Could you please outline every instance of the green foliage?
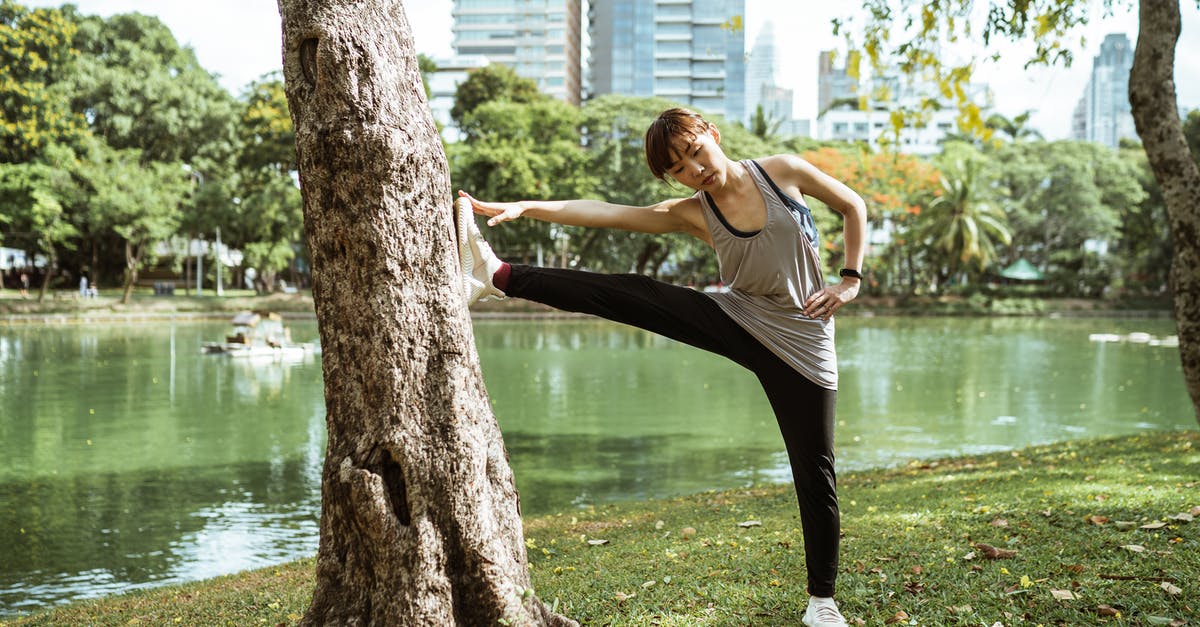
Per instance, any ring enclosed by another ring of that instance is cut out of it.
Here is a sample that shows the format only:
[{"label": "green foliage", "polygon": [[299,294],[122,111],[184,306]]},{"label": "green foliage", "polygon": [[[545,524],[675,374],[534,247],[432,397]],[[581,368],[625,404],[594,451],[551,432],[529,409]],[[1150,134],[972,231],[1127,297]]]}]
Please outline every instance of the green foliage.
[{"label": "green foliage", "polygon": [[70,90],[63,79],[72,72],[78,53],[70,45],[77,29],[71,9],[28,9],[9,0],[0,1],[0,163],[21,163],[36,158],[51,144],[70,144],[86,133],[85,120],[68,107]]},{"label": "green foliage", "polygon": [[199,166],[198,160],[221,161],[234,152],[235,101],[217,82],[214,76],[200,66],[191,49],[180,46],[168,28],[156,18],[140,14],[119,14],[106,19],[95,16],[83,17],[73,43],[80,52],[78,69],[71,78],[72,109],[86,117],[93,131],[116,150],[138,149],[144,161],[170,162],[179,161]]},{"label": "green foliage", "polygon": [[455,101],[450,113],[452,120],[464,133],[470,136],[468,116],[483,104],[494,101],[518,103],[534,103],[550,99],[539,91],[535,82],[519,76],[509,67],[497,64],[491,64],[487,66],[469,71],[467,79],[457,86]]},{"label": "green foliage", "polygon": [[989,180],[984,170],[984,162],[974,150],[960,146],[962,150],[948,150],[942,156],[940,192],[929,204],[918,234],[940,257],[949,276],[957,276],[973,265],[977,270],[984,270],[998,259],[997,244],[1010,244],[1011,236],[1001,202],[1003,191]]},{"label": "green foliage", "polygon": [[[577,198],[591,195],[596,179],[589,174],[579,132],[580,114],[578,109],[557,100],[541,99],[528,105],[505,100],[482,103],[463,119],[463,128],[470,129],[465,142],[453,146],[448,153],[455,189],[464,189],[481,198],[496,201],[551,198]],[[532,220],[519,220],[490,231],[488,237],[501,255],[532,259],[539,249],[548,252],[559,250],[568,232],[559,226]]]},{"label": "green foliage", "polygon": [[1200,109],[1192,109],[1183,120],[1183,131],[1190,150],[1195,160],[1200,164]]},{"label": "green foliage", "polygon": [[1146,198],[1137,167],[1101,145],[1069,141],[1016,143],[1005,146],[996,154],[1002,183],[1012,194],[1008,212],[1013,231],[1012,261],[1024,257],[1047,273],[1047,281],[1060,293],[1095,295],[1118,279],[1118,268],[1084,250],[1087,241],[1116,243],[1122,218],[1135,212]]},{"label": "green foliage", "polygon": [[65,197],[70,196],[72,183],[68,174],[51,164],[33,162],[13,164],[0,163],[0,205],[5,206],[9,216],[0,216],[0,223],[7,222],[12,232],[20,233],[19,237],[0,238],[5,244],[18,246],[26,250],[35,250],[54,257],[57,247],[74,247],[74,238],[78,236],[78,230],[69,220],[63,206]]}]

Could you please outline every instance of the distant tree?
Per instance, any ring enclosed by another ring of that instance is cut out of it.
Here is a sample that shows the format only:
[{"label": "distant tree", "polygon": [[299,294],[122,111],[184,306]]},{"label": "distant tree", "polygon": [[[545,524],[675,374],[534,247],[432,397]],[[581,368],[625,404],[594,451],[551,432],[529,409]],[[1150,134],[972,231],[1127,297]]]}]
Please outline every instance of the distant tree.
[{"label": "distant tree", "polygon": [[[508,201],[530,198],[570,198],[585,197],[593,193],[596,181],[588,166],[580,138],[580,110],[559,100],[544,99],[528,104],[500,101],[483,103],[464,119],[464,127],[471,129],[465,140],[455,145],[450,151],[452,180],[455,186],[489,200]],[[540,248],[547,254],[560,253],[575,230],[541,221],[517,221],[492,230],[487,237],[500,254],[531,260]]]},{"label": "distant tree", "polygon": [[765,141],[771,142],[778,141],[777,133],[784,120],[781,118],[776,118],[766,113],[761,103],[757,105],[750,121],[749,131],[756,136]]},{"label": "distant tree", "polygon": [[1009,191],[1008,213],[1013,232],[1012,254],[1007,261],[1025,257],[1045,272],[1051,289],[1073,295],[1097,295],[1117,280],[1117,268],[1110,263],[1111,254],[1103,256],[1085,251],[1087,242],[1116,249],[1121,217],[1145,199],[1135,166],[1104,146],[1087,142],[1057,141],[1053,142],[1020,142],[1006,145],[997,152],[993,161],[1001,185]]},{"label": "distant tree", "polygon": [[519,103],[532,103],[550,98],[539,91],[535,81],[518,76],[512,68],[497,64],[491,64],[481,68],[470,70],[466,79],[458,85],[450,115],[456,126],[469,135],[469,128],[465,126],[467,116],[484,103],[495,101]]},{"label": "distant tree", "polygon": [[[1195,417],[1200,423],[1200,272],[1194,271],[1200,264],[1200,167],[1189,150],[1178,111],[1174,78],[1176,49],[1182,25],[1179,0],[1139,0],[1138,34],[1128,88],[1129,100],[1137,131],[1163,194],[1174,241],[1171,280],[1185,382],[1195,409]],[[1077,0],[1050,3],[987,1],[985,18],[980,21],[975,2],[926,3],[915,0],[863,0],[867,17],[862,28],[862,46],[875,67],[898,55],[903,69],[912,75],[928,70],[939,79],[944,92],[956,95],[968,128],[987,133],[978,119],[978,107],[966,101],[964,86],[970,79],[975,58],[956,65],[942,56],[947,44],[968,37],[978,37],[985,46],[994,38],[1032,41],[1035,49],[1027,64],[1071,63],[1070,45],[1075,27],[1088,22],[1098,11],[1112,12],[1114,0],[1095,3]],[[840,31],[844,22],[837,21],[834,32]]]},{"label": "distant tree", "polygon": [[85,176],[91,192],[90,219],[95,228],[110,231],[120,238],[124,256],[124,273],[122,303],[128,303],[142,266],[154,257],[154,246],[176,234],[180,220],[180,209],[191,183],[181,163],[144,162],[139,150],[114,151],[103,145],[85,167]]},{"label": "distant tree", "polygon": [[998,245],[1008,245],[1011,241],[1011,235],[1000,199],[1001,192],[988,179],[983,161],[973,155],[971,151],[951,151],[940,158],[940,189],[923,214],[919,234],[921,240],[941,255],[944,272],[939,272],[939,286],[949,278],[966,277],[973,267],[977,276],[999,258]]},{"label": "distant tree", "polygon": [[138,149],[144,162],[184,162],[197,167],[201,157],[218,160],[234,151],[234,123],[236,116],[234,98],[218,84],[215,77],[200,66],[191,48],[180,46],[169,29],[155,17],[134,13],[114,15],[106,19],[98,16],[83,17],[73,43],[81,54],[71,85],[73,110],[85,116],[93,132],[116,150]]},{"label": "distant tree", "polygon": [[[73,248],[78,231],[70,221],[63,207],[62,197],[70,192],[66,188],[72,184],[68,173],[47,163],[33,162],[20,164],[0,163],[0,203],[9,213],[0,223],[9,222],[11,229],[21,235],[13,244],[19,242],[24,251],[45,255],[47,262],[38,297],[39,302],[43,300],[50,282],[59,267],[59,251],[64,248]],[[70,154],[69,149],[52,146],[47,151]]]},{"label": "distant tree", "polygon": [[64,78],[72,69],[78,55],[71,45],[77,29],[71,8],[30,10],[9,0],[3,0],[0,5],[0,121],[0,163],[24,163],[36,159],[47,146],[54,144],[70,145],[88,131],[84,118],[72,112],[68,105],[70,92]]},{"label": "distant tree", "polygon": [[237,161],[238,173],[235,191],[236,202],[230,203],[223,233],[228,243],[243,251],[242,268],[252,267],[258,271],[256,282],[260,291],[268,292],[274,290],[277,272],[294,259],[302,239],[303,219],[300,193],[293,177],[297,168],[294,130],[281,75],[269,74],[251,84],[243,96],[244,102],[238,127],[239,141],[242,148]]},{"label": "distant tree", "polygon": [[1119,233],[1113,253],[1121,259],[1124,274],[1121,287],[1132,294],[1155,296],[1168,294],[1170,269],[1173,252],[1170,225],[1161,189],[1148,164],[1145,152],[1140,145],[1125,147],[1120,150],[1120,159],[1128,164],[1142,190],[1142,200],[1138,203],[1115,206],[1119,214]]},{"label": "distant tree", "polygon": [[1029,120],[1031,116],[1031,111],[1027,110],[1011,118],[1006,117],[998,113],[990,115],[985,121],[985,126],[990,129],[1002,133],[1008,137],[1009,141],[1020,141],[1030,139],[1042,139],[1041,133],[1029,125]]}]

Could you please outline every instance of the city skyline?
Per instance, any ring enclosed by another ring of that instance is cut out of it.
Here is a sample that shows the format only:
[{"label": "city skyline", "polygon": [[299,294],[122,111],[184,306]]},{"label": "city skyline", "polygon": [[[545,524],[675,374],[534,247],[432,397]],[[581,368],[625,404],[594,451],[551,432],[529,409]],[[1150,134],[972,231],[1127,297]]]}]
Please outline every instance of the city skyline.
[{"label": "city skyline", "polygon": [[[106,15],[135,11],[159,17],[182,43],[193,47],[202,66],[219,76],[220,83],[236,96],[253,80],[281,67],[279,16],[275,0],[211,0],[201,12],[191,3],[166,3],[153,0],[75,0],[81,13]],[[1136,44],[1136,14],[1127,12],[1097,21],[1075,34],[1086,38],[1086,47],[1074,47],[1075,63],[1071,68],[1023,68],[1030,46],[1005,42],[992,47],[1002,57],[999,62],[983,61],[975,73],[975,82],[987,83],[995,95],[995,111],[1009,117],[1034,109],[1030,124],[1048,139],[1070,138],[1073,111],[1090,75],[1091,62],[1106,34],[1124,33]],[[793,0],[746,0],[745,42],[753,42],[767,19],[773,20],[780,62],[777,74],[777,86],[795,90],[795,118],[816,120],[818,53],[823,50],[844,47],[844,42],[833,36],[829,19],[846,16],[833,3],[797,2]],[[405,4],[418,52],[432,56],[451,55],[452,0],[425,0]],[[1200,107],[1200,81],[1178,80],[1200,74],[1200,9],[1193,3],[1181,3],[1183,29],[1176,51],[1176,85],[1179,105],[1186,110]],[[61,6],[64,2],[25,0],[22,4],[33,7]]]}]

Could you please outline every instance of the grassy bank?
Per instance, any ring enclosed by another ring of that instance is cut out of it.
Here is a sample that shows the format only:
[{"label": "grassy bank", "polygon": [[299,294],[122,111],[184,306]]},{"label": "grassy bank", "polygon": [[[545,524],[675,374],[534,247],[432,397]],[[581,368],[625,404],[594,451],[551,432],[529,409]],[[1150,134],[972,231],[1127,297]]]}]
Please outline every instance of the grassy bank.
[{"label": "grassy bank", "polygon": [[[848,474],[840,479],[844,534],[838,596],[851,622],[872,625],[1165,625],[1200,624],[1200,445],[1200,433],[1191,431],[1039,446],[1015,452],[935,461],[915,461],[901,468]],[[789,487],[768,486],[584,510],[525,520],[534,587],[540,596],[567,614],[591,625],[799,625],[804,605],[802,541],[794,497]],[[7,623],[13,625],[290,625],[301,617],[312,589],[312,559],[198,583],[88,602]]]}]

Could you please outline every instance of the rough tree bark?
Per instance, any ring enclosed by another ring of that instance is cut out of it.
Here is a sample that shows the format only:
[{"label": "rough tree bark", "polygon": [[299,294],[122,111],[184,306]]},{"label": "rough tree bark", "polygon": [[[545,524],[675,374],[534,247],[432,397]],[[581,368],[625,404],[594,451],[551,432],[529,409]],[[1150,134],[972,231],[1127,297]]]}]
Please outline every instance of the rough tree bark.
[{"label": "rough tree bark", "polygon": [[286,93],[294,122],[307,237],[312,256],[313,291],[323,355],[328,441],[322,486],[322,508],[315,592],[303,625],[418,625],[575,624],[550,612],[531,591],[518,500],[504,445],[484,388],[457,266],[446,159],[425,99],[410,30],[399,0],[278,0],[282,17]]},{"label": "rough tree bark", "polygon": [[1200,171],[1187,145],[1178,113],[1173,71],[1175,64],[1175,51],[1181,28],[1179,0],[1141,0],[1139,9],[1140,21],[1138,38],[1129,80],[1129,96],[1136,127],[1152,169],[1162,190],[1169,217],[1174,249],[1170,276],[1174,300],[1174,310],[1180,343],[1180,354],[1186,385],[1196,411],[1196,419],[1200,423],[1200,270]]}]

